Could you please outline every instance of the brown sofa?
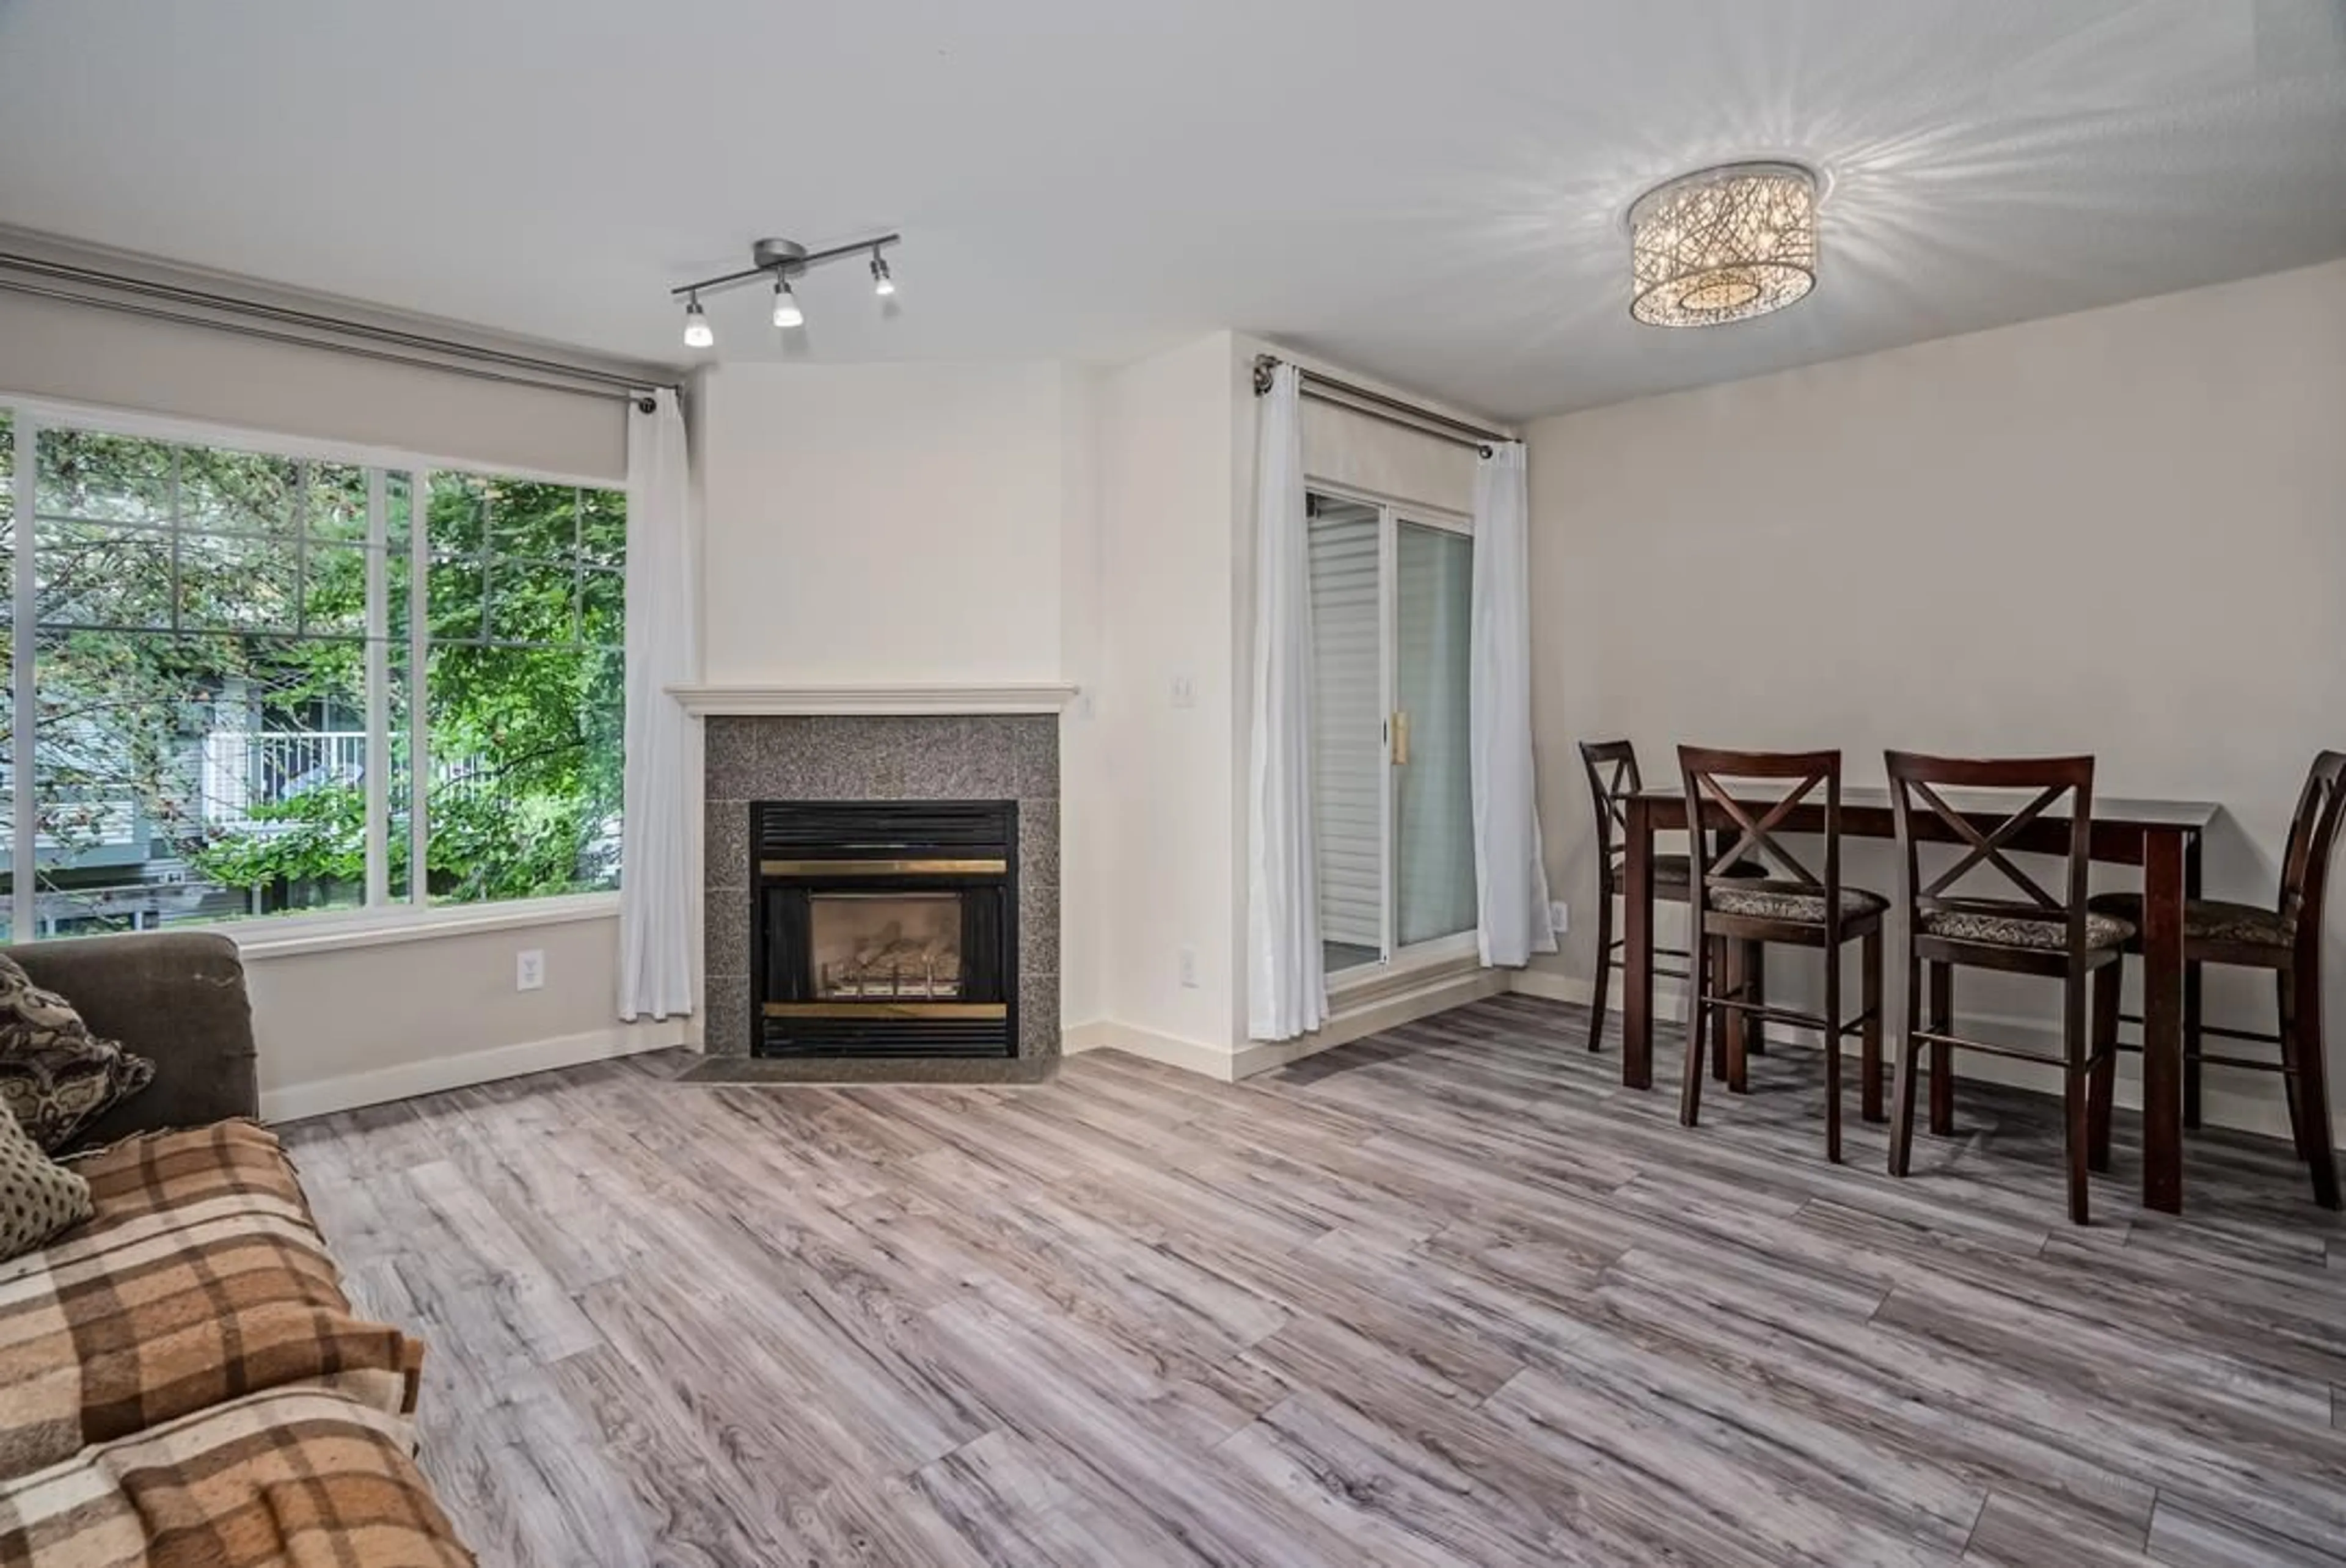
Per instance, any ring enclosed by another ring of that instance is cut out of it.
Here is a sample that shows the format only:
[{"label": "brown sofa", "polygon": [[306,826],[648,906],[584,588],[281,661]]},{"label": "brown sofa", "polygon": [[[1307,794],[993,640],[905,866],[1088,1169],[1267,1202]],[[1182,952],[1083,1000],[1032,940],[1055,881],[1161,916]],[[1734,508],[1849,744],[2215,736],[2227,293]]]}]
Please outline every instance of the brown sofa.
[{"label": "brown sofa", "polygon": [[150,1085],[105,1115],[77,1140],[78,1147],[97,1148],[138,1133],[258,1116],[257,1054],[242,966],[234,942],[217,933],[158,932],[49,942],[3,948],[38,985],[69,998],[96,1034],[116,1040],[157,1065]]},{"label": "brown sofa", "polygon": [[260,1124],[251,1012],[235,945],[216,934],[149,933],[7,948],[35,983],[71,1000],[92,1029],[157,1064],[151,1084],[93,1125],[66,1162],[88,1182],[94,1216],[36,1251],[0,1263],[0,1568],[151,1564],[158,1568],[286,1568],[327,1562],[436,1568],[472,1563],[413,1461],[413,1413],[423,1347],[396,1329],[354,1313],[294,1171],[274,1135]]}]

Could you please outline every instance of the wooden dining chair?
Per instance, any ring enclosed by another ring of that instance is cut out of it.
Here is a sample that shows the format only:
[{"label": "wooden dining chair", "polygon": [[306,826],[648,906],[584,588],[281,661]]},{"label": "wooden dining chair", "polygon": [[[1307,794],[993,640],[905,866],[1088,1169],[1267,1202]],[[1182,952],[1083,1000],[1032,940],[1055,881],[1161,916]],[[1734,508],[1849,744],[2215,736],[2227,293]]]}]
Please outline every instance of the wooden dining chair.
[{"label": "wooden dining chair", "polygon": [[[1861,1037],[1862,1114],[1871,1121],[1881,1115],[1882,932],[1887,901],[1876,892],[1842,886],[1840,872],[1841,753],[1776,753],[1729,751],[1681,746],[1678,750],[1697,873],[1691,878],[1692,951],[1708,955],[1711,940],[1819,949],[1825,956],[1823,1009],[1817,1015],[1769,1004],[1750,989],[1749,974],[1713,976],[1714,962],[1700,963],[1681,1091],[1680,1123],[1696,1125],[1713,1018],[1783,1023],[1816,1029],[1824,1042],[1827,1155],[1833,1163],[1841,1160],[1841,1047],[1851,1033]],[[1821,789],[1824,797],[1822,876],[1815,873],[1778,838],[1791,812]],[[1862,999],[1859,1013],[1841,1018],[1841,951],[1851,940],[1862,942]],[[1729,1084],[1740,1087],[1745,1070],[1731,1031],[1726,1033]],[[1749,855],[1778,873],[1755,881],[1730,873]],[[1724,818],[1718,850],[1700,825]],[[1756,783],[1765,799],[1748,793]]]},{"label": "wooden dining chair", "polygon": [[[2198,1015],[2198,986],[2186,987],[2186,1103],[2196,1109],[2203,1064],[2281,1074],[2295,1147],[2310,1168],[2317,1203],[2335,1211],[2341,1204],[2327,1093],[2321,969],[2327,874],[2346,814],[2346,752],[2326,750],[2316,756],[2300,793],[2286,843],[2276,906],[2197,899],[2187,901],[2184,916],[2185,959],[2191,971],[2208,962],[2269,971],[2275,976],[2279,1029],[2270,1034],[2208,1024]],[[2198,1043],[2206,1036],[2279,1046],[2280,1060],[2203,1054]],[[2143,900],[2139,893],[2096,896],[2089,907],[2141,930]],[[2096,1008],[2116,1016],[2118,976],[2116,968],[2096,981]],[[2138,934],[2125,943],[2125,952],[2140,952]],[[2121,1049],[2139,1050],[2139,1043],[2121,1042]],[[2097,1105],[2096,1114],[2106,1121],[2106,1108]]]},{"label": "wooden dining chair", "polygon": [[[1611,972],[1626,967],[1626,938],[1615,935],[1615,904],[1626,890],[1627,800],[1642,789],[1642,778],[1632,741],[1621,739],[1579,744],[1595,814],[1599,886],[1596,902],[1597,960],[1593,988],[1588,1051],[1599,1051],[1605,1028]],[[1691,873],[1688,856],[1670,854],[1654,856],[1651,873],[1656,900],[1685,903]],[[1764,995],[1764,979],[1756,950],[1727,958],[1738,975],[1748,972],[1756,995]],[[1764,867],[1745,860],[1731,874],[1755,880],[1766,876]],[[1684,950],[1656,946],[1655,956],[1684,962],[1689,954]],[[1690,983],[1691,968],[1665,970],[1657,964],[1657,975]],[[1764,1041],[1754,1029],[1747,1048],[1764,1052]]]},{"label": "wooden dining chair", "polygon": [[[1889,1169],[1902,1178],[1910,1171],[1914,1075],[1922,1049],[1931,1050],[1930,1130],[1943,1136],[1953,1132],[1953,1053],[1959,1049],[2056,1065],[2063,1074],[2068,1207],[2073,1223],[2087,1223],[2088,1168],[2107,1169],[2109,1092],[2115,1066],[2116,993],[2088,1018],[2091,978],[2098,972],[2116,974],[2123,943],[2135,933],[2132,923],[2088,909],[2093,758],[1956,759],[1892,751],[1885,753],[1907,925],[1907,1022],[1897,1061]],[[2063,985],[2062,1051],[2058,1057],[2011,1044],[1964,1038],[1953,1033],[1953,976],[1962,966],[2050,978]],[[2009,857],[2014,840],[2066,799],[2068,824],[2066,873],[2056,895]],[[1921,878],[1916,808],[1964,847],[1954,864],[1926,883]],[[1943,799],[1947,788],[2025,798],[1993,830],[1984,830]],[[1993,871],[2010,893],[2000,896],[1961,895],[1950,891],[1974,871]]]}]

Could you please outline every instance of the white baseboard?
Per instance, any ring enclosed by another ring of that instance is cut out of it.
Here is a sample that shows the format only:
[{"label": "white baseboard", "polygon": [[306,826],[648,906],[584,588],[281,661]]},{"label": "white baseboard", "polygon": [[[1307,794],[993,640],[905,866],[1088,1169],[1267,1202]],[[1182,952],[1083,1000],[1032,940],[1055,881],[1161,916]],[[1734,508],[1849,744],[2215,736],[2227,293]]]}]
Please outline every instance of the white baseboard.
[{"label": "white baseboard", "polygon": [[519,1044],[456,1056],[430,1059],[262,1091],[261,1118],[271,1123],[296,1120],[545,1071],[688,1044],[691,1021],[679,1017]]},{"label": "white baseboard", "polygon": [[1232,1053],[1221,1046],[1152,1032],[1107,1019],[1076,1025],[1063,1031],[1062,1053],[1068,1055],[1110,1048],[1225,1083],[1234,1081]]},{"label": "white baseboard", "polygon": [[1235,1082],[1431,1014],[1506,991],[1507,972],[1471,968],[1463,972],[1447,969],[1418,984],[1381,985],[1351,1007],[1341,993],[1332,1000],[1337,1010],[1321,1030],[1295,1040],[1277,1043],[1248,1042],[1234,1051],[1216,1044],[1167,1035],[1104,1019],[1069,1027],[1063,1033],[1062,1053],[1070,1055],[1098,1049],[1116,1049],[1221,1082]]},{"label": "white baseboard", "polygon": [[[2264,1094],[2227,1084],[2249,1076],[2210,1066],[2203,1084],[2202,1120],[2205,1125],[2285,1139],[2290,1136],[2285,1101],[2278,1078],[2266,1077]],[[2056,1097],[2061,1092],[2060,1074],[2055,1067],[1970,1053],[1959,1055],[1959,1074],[1964,1078],[2017,1087]],[[2059,1049],[2059,1034],[2043,1020],[2009,1015],[1961,1013],[1958,1031],[1992,1041],[2006,1041],[2024,1048],[2052,1053]],[[1590,1003],[1594,991],[1589,980],[1540,970],[1517,971],[1511,989],[1519,993],[1582,1005]],[[2139,1054],[2129,1053],[2120,1058],[2114,1099],[2120,1108],[2140,1111]],[[1679,987],[1658,981],[1655,1005],[1658,1017],[1676,1021],[1683,1014],[1683,995]],[[1814,1031],[1773,1024],[1770,1030],[1814,1047],[1820,1039]],[[2346,1112],[2333,1113],[2333,1143],[2346,1145]],[[1894,1019],[1885,1034],[1886,1044],[1897,1037]],[[1617,983],[1609,1005],[1618,1008]]]},{"label": "white baseboard", "polygon": [[1250,1042],[1232,1055],[1234,1079],[1244,1079],[1400,1025],[1505,992],[1509,987],[1508,972],[1474,967],[1461,972],[1446,971],[1419,984],[1396,990],[1380,987],[1372,998],[1348,1008],[1341,995],[1332,999],[1336,1011],[1321,1030],[1295,1040],[1281,1042]]}]

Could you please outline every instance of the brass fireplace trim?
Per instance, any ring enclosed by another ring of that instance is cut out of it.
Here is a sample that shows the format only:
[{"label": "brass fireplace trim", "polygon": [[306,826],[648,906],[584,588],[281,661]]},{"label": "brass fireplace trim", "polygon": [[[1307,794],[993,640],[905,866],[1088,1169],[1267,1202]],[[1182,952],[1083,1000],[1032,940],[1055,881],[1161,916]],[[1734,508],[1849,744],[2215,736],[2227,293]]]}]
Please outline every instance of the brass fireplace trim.
[{"label": "brass fireplace trim", "polygon": [[764,1016],[779,1018],[881,1019],[887,1018],[1002,1021],[1007,1018],[1007,1003],[898,1001],[877,999],[850,1003],[801,1003],[770,1002],[763,1004]]},{"label": "brass fireplace trim", "polygon": [[797,877],[1006,874],[1007,865],[1003,858],[985,859],[935,859],[764,860],[760,862],[760,875]]}]

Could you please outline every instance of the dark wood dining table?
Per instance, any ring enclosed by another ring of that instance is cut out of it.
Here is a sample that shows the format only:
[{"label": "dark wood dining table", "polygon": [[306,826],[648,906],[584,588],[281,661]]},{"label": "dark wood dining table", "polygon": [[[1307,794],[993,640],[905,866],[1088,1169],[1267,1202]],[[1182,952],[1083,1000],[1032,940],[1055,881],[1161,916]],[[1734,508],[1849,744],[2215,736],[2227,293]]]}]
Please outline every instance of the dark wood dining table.
[{"label": "dark wood dining table", "polygon": [[[2199,896],[2203,840],[2222,809],[2211,802],[2154,799],[2096,799],[2089,849],[2095,861],[2141,867],[2143,875],[2142,970],[2144,1164],[2142,1201],[2151,1208],[2179,1214],[2182,1197],[2183,1069],[2187,983],[2183,919],[2186,900]],[[1651,1087],[1655,904],[1652,869],[1657,834],[1688,829],[1687,798],[1678,787],[1647,786],[1627,800],[1622,1083],[1638,1090]],[[1840,798],[1842,835],[1891,840],[1895,833],[1888,789],[1844,785]],[[2070,824],[2059,810],[2049,810],[2007,842],[2014,850],[2066,854]],[[2011,815],[2012,802],[1975,798],[1953,790],[1942,792],[1951,807],[1983,832],[1994,831]],[[1813,797],[1794,808],[1781,824],[1788,833],[1821,832],[1825,804]],[[1916,815],[1912,825],[1919,838],[1959,843],[1951,826]],[[1733,825],[1716,805],[1704,812],[1703,830],[1719,831]]]}]

